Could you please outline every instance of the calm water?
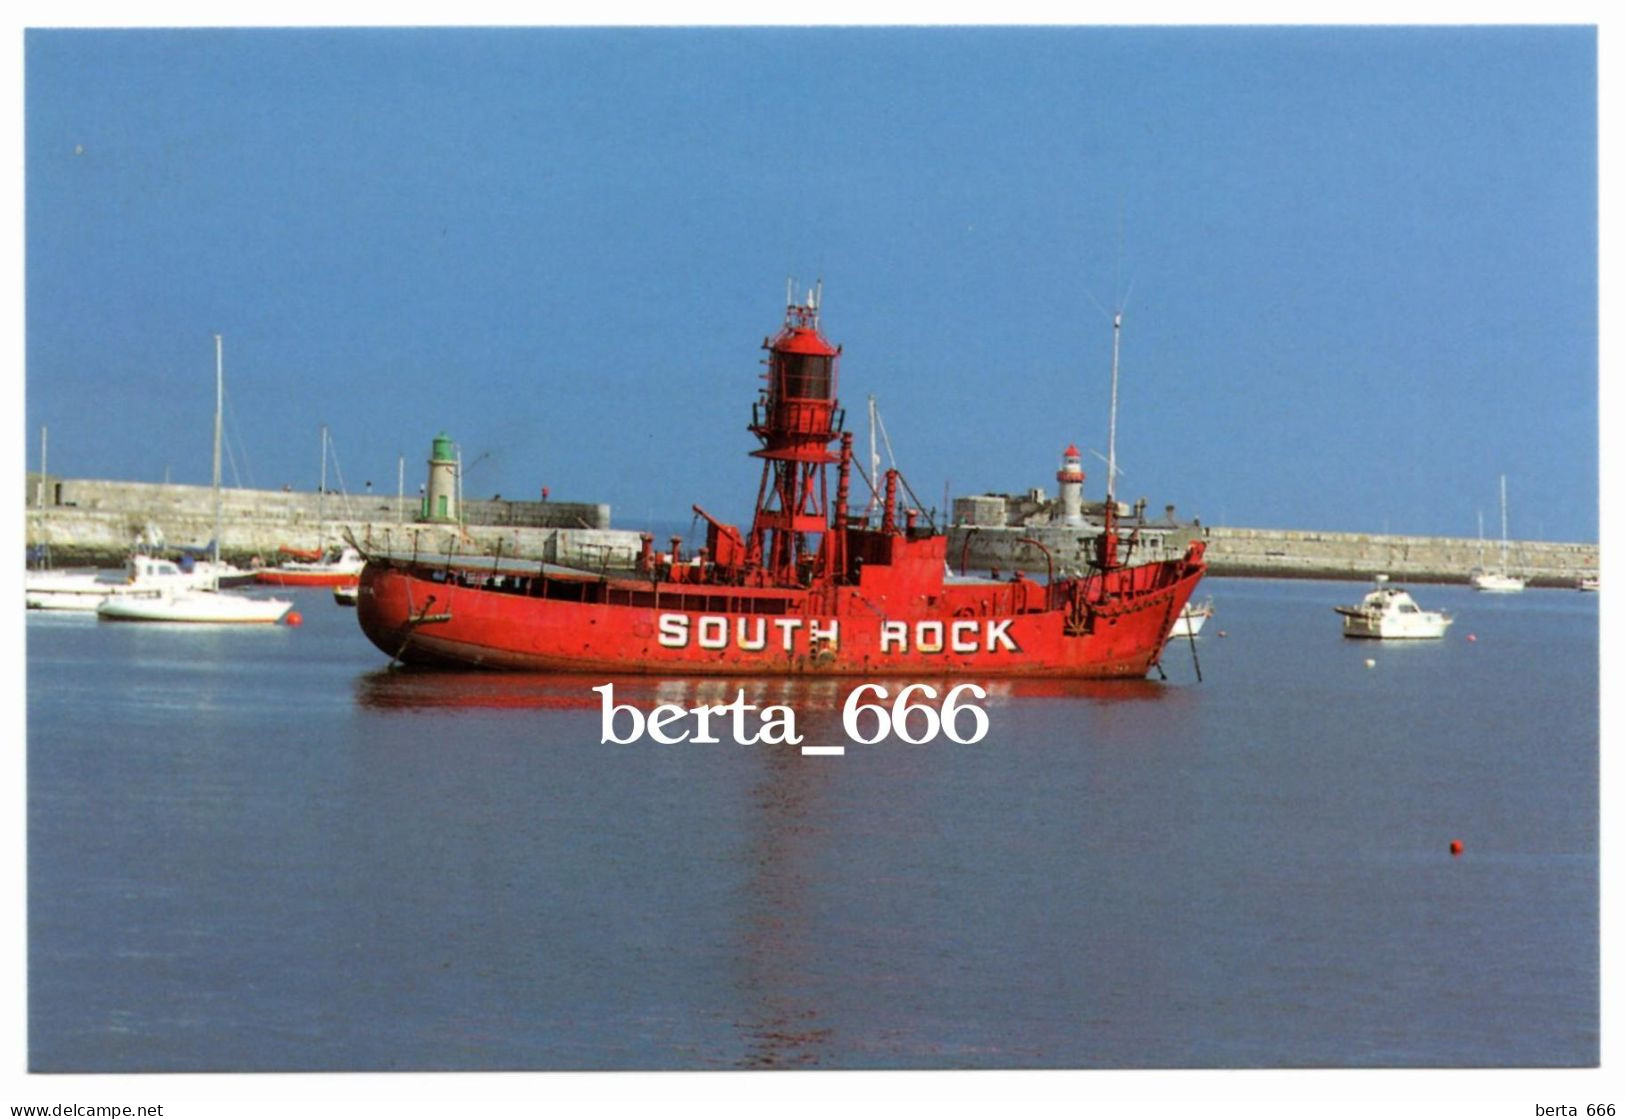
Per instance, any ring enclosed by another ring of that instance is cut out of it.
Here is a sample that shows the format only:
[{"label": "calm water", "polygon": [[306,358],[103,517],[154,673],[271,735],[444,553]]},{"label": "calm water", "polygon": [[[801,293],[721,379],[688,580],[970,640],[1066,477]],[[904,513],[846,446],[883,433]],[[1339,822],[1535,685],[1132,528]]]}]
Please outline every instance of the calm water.
[{"label": "calm water", "polygon": [[[1453,588],[1417,588],[1423,603],[1459,613],[1448,640],[1410,645],[1343,640],[1330,606],[1359,596],[1357,584],[1208,581],[1220,612],[1198,643],[1205,682],[1195,683],[1188,650],[1171,655],[1168,684],[1005,686],[989,703],[992,732],[978,745],[850,745],[845,757],[804,757],[792,746],[601,744],[594,680],[393,672],[323,592],[299,592],[304,627],[213,633],[35,616],[28,623],[30,1066],[37,1071],[827,1067],[1542,1066],[1598,1061],[1597,596],[1549,590],[1496,599]],[[793,704],[809,742],[841,743],[840,688],[766,683],[752,693]],[[715,683],[617,681],[617,697],[709,702]]]}]

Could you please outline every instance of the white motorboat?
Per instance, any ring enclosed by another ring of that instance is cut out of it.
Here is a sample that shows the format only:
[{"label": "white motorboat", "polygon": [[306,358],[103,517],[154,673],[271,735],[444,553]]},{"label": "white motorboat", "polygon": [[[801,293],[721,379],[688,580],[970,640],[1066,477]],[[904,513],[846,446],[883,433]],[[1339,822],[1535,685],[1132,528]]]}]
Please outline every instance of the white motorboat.
[{"label": "white motorboat", "polygon": [[1170,629],[1168,636],[1170,640],[1183,637],[1194,637],[1198,635],[1206,621],[1214,615],[1214,609],[1210,598],[1200,605],[1188,602],[1181,613],[1175,620]]},{"label": "white motorboat", "polygon": [[1357,605],[1333,607],[1343,618],[1344,637],[1387,639],[1420,639],[1441,638],[1453,620],[1447,612],[1423,610],[1405,589],[1389,585],[1385,575],[1378,575],[1374,589]]},{"label": "white motorboat", "polygon": [[25,573],[25,606],[30,609],[91,612],[112,597],[169,590],[207,589],[214,585],[209,572],[184,572],[175,563],[142,554],[131,555],[122,572],[33,571]]},{"label": "white motorboat", "polygon": [[1600,587],[1600,577],[1596,576],[1584,576],[1579,579],[1577,583],[1577,589],[1586,592],[1598,592]]},{"label": "white motorboat", "polygon": [[335,586],[333,590],[333,597],[337,605],[353,607],[357,605],[359,594],[359,582],[347,585]]},{"label": "white motorboat", "polygon": [[210,586],[221,588],[251,586],[256,582],[254,571],[241,568],[232,563],[209,557],[218,555],[217,546],[212,542],[204,549],[190,549],[180,562],[183,569],[189,569],[201,577],[198,585],[201,589]]},{"label": "white motorboat", "polygon": [[1477,591],[1493,593],[1517,593],[1525,590],[1526,580],[1509,572],[1508,567],[1507,513],[1506,494],[1506,479],[1503,474],[1500,479],[1500,500],[1501,522],[1500,561],[1499,570],[1477,569],[1469,577],[1469,585]]},{"label": "white motorboat", "polygon": [[281,621],[293,604],[286,600],[252,598],[227,592],[190,590],[165,590],[153,592],[125,594],[109,598],[96,609],[98,618],[109,620],[206,624],[272,624]]}]

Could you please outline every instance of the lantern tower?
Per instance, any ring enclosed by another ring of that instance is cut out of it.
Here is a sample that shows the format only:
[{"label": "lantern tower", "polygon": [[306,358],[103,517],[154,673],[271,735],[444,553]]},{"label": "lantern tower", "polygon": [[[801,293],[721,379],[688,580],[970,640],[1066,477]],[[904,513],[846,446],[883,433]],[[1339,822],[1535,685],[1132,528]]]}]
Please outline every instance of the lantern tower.
[{"label": "lantern tower", "polygon": [[[803,303],[787,299],[786,321],[779,335],[763,343],[768,352],[760,398],[753,404],[751,430],[763,444],[751,454],[765,460],[748,544],[753,565],[764,582],[786,585],[810,580],[830,521],[825,467],[842,461],[828,447],[841,433],[842,416],[836,397],[836,366],[840,348],[831,346],[819,331],[820,286],[809,291]],[[835,557],[826,552],[826,563]]]}]

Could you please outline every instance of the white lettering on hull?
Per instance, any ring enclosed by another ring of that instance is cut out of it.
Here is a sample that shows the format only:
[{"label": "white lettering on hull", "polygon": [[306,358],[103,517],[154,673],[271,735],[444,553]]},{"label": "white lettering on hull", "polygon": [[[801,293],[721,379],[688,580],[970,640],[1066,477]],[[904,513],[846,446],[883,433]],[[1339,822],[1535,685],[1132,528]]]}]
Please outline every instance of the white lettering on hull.
[{"label": "white lettering on hull", "polygon": [[[1013,619],[959,619],[948,623],[938,620],[880,622],[878,647],[881,654],[940,654],[946,650],[961,655],[980,653],[1018,653],[1021,649],[1009,632]],[[732,647],[747,652],[764,651],[769,643],[768,619],[758,616],[738,616],[731,623],[726,616],[704,615],[694,618],[684,614],[664,613],[657,619],[657,641],[664,648],[681,649],[693,646],[714,652]],[[803,644],[812,652],[834,654],[841,645],[840,620],[826,622],[797,618],[773,618],[770,623],[777,630],[777,646],[789,654],[797,650],[797,635],[805,629]]]}]

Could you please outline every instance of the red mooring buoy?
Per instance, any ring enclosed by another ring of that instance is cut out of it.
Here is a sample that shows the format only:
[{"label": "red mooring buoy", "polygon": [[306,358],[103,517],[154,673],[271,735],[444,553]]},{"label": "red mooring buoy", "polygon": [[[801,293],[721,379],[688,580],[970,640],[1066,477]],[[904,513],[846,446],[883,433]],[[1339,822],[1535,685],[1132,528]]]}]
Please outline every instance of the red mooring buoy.
[{"label": "red mooring buoy", "polygon": [[1471,643],[1476,641],[1476,634],[1467,634],[1466,640]]},{"label": "red mooring buoy", "polygon": [[1449,849],[1452,856],[1458,857],[1463,853],[1464,847],[1463,843],[1459,840],[1452,840],[1449,845]]},{"label": "red mooring buoy", "polygon": [[290,626],[296,627],[301,625],[303,620],[301,615],[297,612],[289,612],[286,616],[286,623]]}]

